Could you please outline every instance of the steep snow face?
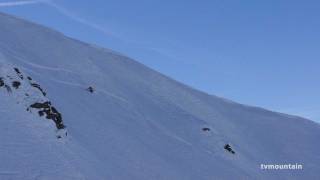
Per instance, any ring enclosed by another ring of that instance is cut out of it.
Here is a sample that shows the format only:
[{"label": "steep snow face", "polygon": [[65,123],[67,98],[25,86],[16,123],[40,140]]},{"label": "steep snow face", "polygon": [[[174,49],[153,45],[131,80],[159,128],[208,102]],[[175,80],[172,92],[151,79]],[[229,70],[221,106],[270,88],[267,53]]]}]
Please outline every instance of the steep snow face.
[{"label": "steep snow face", "polygon": [[[69,38],[49,29],[0,13],[0,74],[2,78],[0,90],[0,129],[0,179],[128,179],[132,180],[151,179],[182,179],[186,180],[239,179],[300,179],[304,178],[315,179],[320,178],[320,158],[318,138],[320,137],[320,128],[318,124],[305,119],[242,105],[197,91],[162,75],[124,56],[109,50],[92,46]],[[260,164],[289,164],[303,164],[303,170],[260,170]],[[10,85],[11,91],[8,91],[5,85]],[[12,83],[19,80],[19,85]],[[52,118],[51,113],[57,115]]]}]

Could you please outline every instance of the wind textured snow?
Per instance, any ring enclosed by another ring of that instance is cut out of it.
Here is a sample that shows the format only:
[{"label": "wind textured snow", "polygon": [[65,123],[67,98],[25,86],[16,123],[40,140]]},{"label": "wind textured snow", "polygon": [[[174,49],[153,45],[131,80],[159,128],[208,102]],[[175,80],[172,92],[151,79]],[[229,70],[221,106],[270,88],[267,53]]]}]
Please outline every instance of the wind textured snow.
[{"label": "wind textured snow", "polygon": [[[320,126],[310,120],[243,105],[201,92],[173,80],[140,64],[133,60],[120,54],[66,37],[56,31],[4,14],[0,14],[0,162],[0,180],[16,179],[31,180],[37,179],[54,180],[58,179],[65,180],[79,179],[98,180],[143,180],[201,180],[224,179],[320,179],[320,155],[319,150]],[[303,164],[303,170],[260,170],[260,164],[287,164]]]}]

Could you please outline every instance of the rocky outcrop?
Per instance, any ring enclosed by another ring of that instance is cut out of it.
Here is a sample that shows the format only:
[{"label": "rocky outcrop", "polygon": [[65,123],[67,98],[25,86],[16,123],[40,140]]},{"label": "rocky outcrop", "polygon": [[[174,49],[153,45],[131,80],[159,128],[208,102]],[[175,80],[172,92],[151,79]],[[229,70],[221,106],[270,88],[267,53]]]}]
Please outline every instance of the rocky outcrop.
[{"label": "rocky outcrop", "polygon": [[37,88],[43,95],[44,96],[46,96],[46,92],[42,89],[40,85],[36,83],[31,83],[30,85],[33,87]]},{"label": "rocky outcrop", "polygon": [[65,126],[62,121],[62,117],[60,113],[58,112],[54,106],[52,106],[50,101],[45,101],[47,102],[39,103],[37,102],[31,105],[30,106],[30,107],[38,110],[39,117],[40,116],[44,116],[44,114],[46,118],[49,119],[53,120],[56,125],[57,129],[64,129],[65,127]]},{"label": "rocky outcrop", "polygon": [[[14,98],[17,98],[17,103],[22,104],[26,106],[27,111],[32,112],[36,111],[39,117],[44,117],[49,120],[52,120],[55,124],[57,130],[65,129],[65,124],[64,126],[62,115],[46,96],[48,94],[44,90],[38,83],[34,82],[30,76],[25,76],[19,68],[15,67],[5,66],[7,67],[1,67],[0,76],[0,90],[5,89],[9,93],[15,93]],[[62,137],[61,133],[59,133],[58,138]],[[65,130],[65,135],[67,134]]]}]

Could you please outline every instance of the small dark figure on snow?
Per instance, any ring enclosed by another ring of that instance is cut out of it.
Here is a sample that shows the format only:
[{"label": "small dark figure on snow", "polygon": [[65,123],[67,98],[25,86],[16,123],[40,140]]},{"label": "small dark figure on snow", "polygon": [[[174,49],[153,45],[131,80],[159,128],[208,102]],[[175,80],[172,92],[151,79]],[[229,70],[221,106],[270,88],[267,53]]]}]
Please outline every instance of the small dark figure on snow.
[{"label": "small dark figure on snow", "polygon": [[233,154],[235,154],[235,152],[231,147],[229,144],[226,144],[224,147],[224,149]]},{"label": "small dark figure on snow", "polygon": [[94,91],[94,88],[90,86],[90,87],[86,89],[91,93],[95,92]]},{"label": "small dark figure on snow", "polygon": [[208,132],[212,129],[205,127],[207,128],[203,128],[201,129],[205,132]]}]

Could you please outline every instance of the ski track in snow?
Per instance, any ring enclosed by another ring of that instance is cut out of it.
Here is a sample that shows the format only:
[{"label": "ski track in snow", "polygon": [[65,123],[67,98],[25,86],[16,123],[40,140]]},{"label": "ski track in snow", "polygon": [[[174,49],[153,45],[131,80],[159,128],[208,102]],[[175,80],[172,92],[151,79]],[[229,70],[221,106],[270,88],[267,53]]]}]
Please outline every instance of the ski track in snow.
[{"label": "ski track in snow", "polygon": [[[123,98],[112,93],[102,89],[103,88],[97,87],[95,87],[95,92],[100,93],[101,93],[108,96],[113,98],[124,102],[129,103],[126,99]],[[62,80],[49,79],[52,81],[63,84],[71,86],[79,87],[79,88],[84,90],[88,88],[88,87],[81,84],[79,84],[71,82],[61,81]]]}]

